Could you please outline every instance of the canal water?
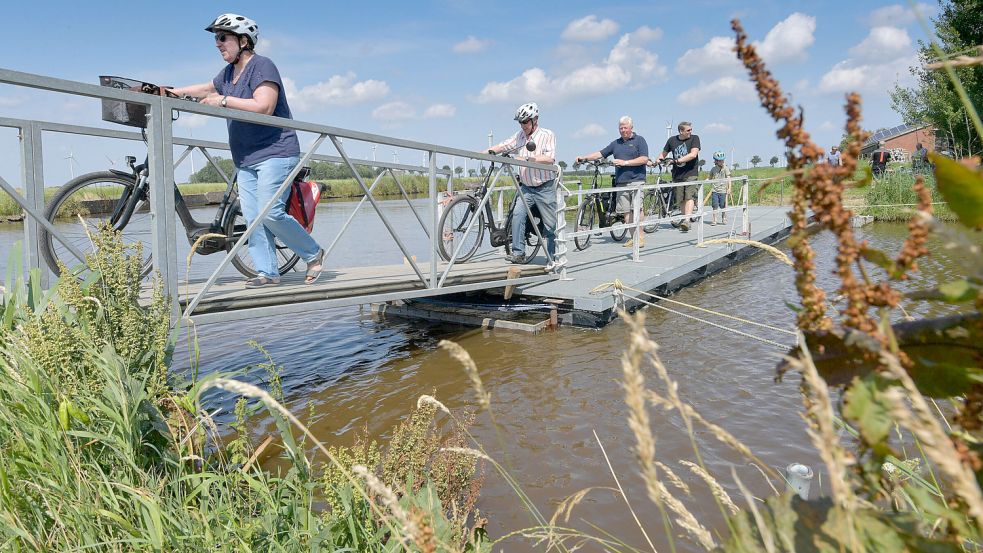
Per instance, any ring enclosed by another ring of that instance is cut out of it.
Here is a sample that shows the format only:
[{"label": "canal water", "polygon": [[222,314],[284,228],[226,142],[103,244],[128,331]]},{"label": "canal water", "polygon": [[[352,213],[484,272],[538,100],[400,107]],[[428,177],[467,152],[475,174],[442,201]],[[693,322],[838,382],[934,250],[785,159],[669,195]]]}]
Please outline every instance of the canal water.
[{"label": "canal water", "polygon": [[[470,352],[492,397],[491,411],[501,431],[495,432],[489,412],[479,413],[471,430],[490,456],[501,463],[548,519],[562,499],[587,487],[616,486],[593,432],[597,434],[632,505],[658,549],[669,550],[657,509],[647,498],[632,451],[635,439],[627,426],[620,360],[628,341],[627,326],[618,321],[600,330],[569,328],[538,335],[504,331],[489,331],[411,320],[374,318],[368,309],[355,307],[197,328],[201,373],[244,370],[239,378],[262,385],[264,356],[246,342],[256,340],[283,367],[282,382],[287,405],[304,419],[312,412],[311,429],[326,444],[351,444],[359,432],[385,440],[388,431],[415,405],[419,395],[432,394],[458,414],[475,407],[473,390],[461,367],[436,345],[442,338],[456,341]],[[725,427],[776,470],[796,461],[812,466],[817,472],[813,494],[825,478],[823,466],[805,434],[797,376],[776,384],[774,367],[785,350],[656,308],[647,308],[646,326],[684,399],[706,418]],[[787,304],[796,302],[791,268],[762,253],[677,293],[672,299],[791,330],[795,316]],[[679,416],[654,409],[650,410],[657,459],[671,468],[692,487],[692,498],[672,490],[709,529],[726,528],[711,495],[678,461],[696,459]],[[574,510],[568,526],[597,534],[595,526],[641,549],[648,549],[622,498],[600,489],[587,496]],[[739,504],[745,504],[731,474],[732,470],[758,498],[772,494],[760,472],[699,427],[694,438],[706,465]],[[513,489],[490,466],[478,506],[493,538],[534,524]],[[401,252],[389,241],[377,216],[359,216],[338,261],[361,265],[401,262]],[[920,272],[904,289],[927,287],[961,271],[965,253],[946,250],[936,238]],[[873,224],[858,231],[862,238],[894,255],[906,233],[905,225]],[[835,296],[832,266],[834,242],[828,232],[815,236],[821,284]],[[354,204],[323,205],[318,214],[320,228],[337,228]],[[730,320],[712,320],[790,346],[793,339],[780,333],[760,331]],[[531,539],[517,536],[494,550],[533,551],[545,549]],[[19,225],[0,228],[0,247],[5,253],[22,235]],[[414,222],[404,203],[386,202],[387,210],[400,225]],[[267,418],[260,416],[251,422],[257,442],[276,430]],[[189,368],[186,332],[175,356],[175,370],[184,371]],[[698,550],[677,529],[676,546],[682,551]],[[226,421],[232,408],[231,398],[215,397],[212,403],[223,408]],[[654,370],[645,367],[646,384],[657,387]],[[413,246],[424,252],[426,239],[421,231]],[[925,307],[905,305],[913,315],[928,314]]]}]

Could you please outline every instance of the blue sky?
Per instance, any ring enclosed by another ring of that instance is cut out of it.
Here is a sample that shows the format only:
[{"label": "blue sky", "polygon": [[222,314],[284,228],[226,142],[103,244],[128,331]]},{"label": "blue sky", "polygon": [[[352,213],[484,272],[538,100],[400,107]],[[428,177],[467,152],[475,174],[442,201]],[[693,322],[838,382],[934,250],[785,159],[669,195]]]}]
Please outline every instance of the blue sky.
[{"label": "blue sky", "polygon": [[[743,165],[753,154],[767,160],[783,151],[774,135],[775,125],[766,117],[731,50],[730,18],[738,16],[786,90],[805,108],[807,130],[824,146],[839,142],[843,124],[842,106],[845,92],[857,89],[864,97],[864,127],[872,129],[900,124],[887,95],[897,81],[909,85],[918,41],[926,38],[912,8],[932,17],[937,5],[890,2],[689,1],[685,2],[484,2],[457,0],[422,2],[238,2],[232,3],[37,2],[4,13],[5,68],[91,83],[104,73],[175,85],[209,81],[224,64],[204,28],[221,11],[235,11],[257,20],[261,31],[257,51],[272,58],[282,71],[295,119],[469,149],[485,147],[490,131],[497,141],[518,129],[511,116],[518,104],[532,100],[541,104],[541,125],[556,131],[558,158],[567,161],[599,149],[617,136],[618,117],[632,115],[636,130],[657,152],[665,141],[667,122],[692,121],[706,156],[720,148]],[[104,169],[128,153],[143,154],[138,145],[49,134],[45,136],[45,175],[49,185],[64,182],[74,172]],[[98,101],[0,85],[0,116],[112,127],[100,121]],[[224,121],[185,115],[176,124],[175,134],[225,141]],[[0,128],[0,176],[19,183],[19,159],[15,132]],[[373,154],[367,145],[345,142],[352,156],[369,158]],[[397,151],[401,162],[419,162],[419,154]],[[378,149],[376,158],[392,160],[392,148]],[[177,175],[188,175],[187,161]]]}]

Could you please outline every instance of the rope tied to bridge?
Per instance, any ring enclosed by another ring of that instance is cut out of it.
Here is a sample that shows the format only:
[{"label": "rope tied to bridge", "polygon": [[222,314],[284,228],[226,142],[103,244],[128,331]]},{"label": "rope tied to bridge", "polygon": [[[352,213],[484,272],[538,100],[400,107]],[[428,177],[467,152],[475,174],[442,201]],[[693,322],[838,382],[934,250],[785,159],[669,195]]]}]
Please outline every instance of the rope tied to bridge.
[{"label": "rope tied to bridge", "polygon": [[[624,285],[618,278],[608,283],[603,283],[593,288],[589,293],[594,294],[613,288],[613,292],[624,309],[625,300],[624,294],[626,290],[642,296],[647,296],[656,299],[710,314],[729,319],[748,325],[759,327],[772,331],[786,334],[798,337],[798,332],[753,321],[743,318],[689,304]],[[789,345],[757,336],[747,332],[726,326],[689,314],[659,304],[639,296],[632,299],[645,305],[658,308],[671,313],[695,320],[704,324],[777,347],[783,350],[787,350]]]}]

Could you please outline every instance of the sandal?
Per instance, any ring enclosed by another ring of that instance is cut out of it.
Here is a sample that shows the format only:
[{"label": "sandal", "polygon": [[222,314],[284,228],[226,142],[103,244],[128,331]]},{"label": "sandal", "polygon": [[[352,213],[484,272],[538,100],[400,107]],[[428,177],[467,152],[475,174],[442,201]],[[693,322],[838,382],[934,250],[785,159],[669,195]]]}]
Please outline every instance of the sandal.
[{"label": "sandal", "polygon": [[323,270],[323,258],[325,254],[325,250],[320,249],[316,258],[308,263],[304,282],[309,285],[315,283],[320,276]]},{"label": "sandal", "polygon": [[278,285],[280,282],[280,278],[272,278],[261,275],[245,280],[245,288],[256,288],[266,286]]}]

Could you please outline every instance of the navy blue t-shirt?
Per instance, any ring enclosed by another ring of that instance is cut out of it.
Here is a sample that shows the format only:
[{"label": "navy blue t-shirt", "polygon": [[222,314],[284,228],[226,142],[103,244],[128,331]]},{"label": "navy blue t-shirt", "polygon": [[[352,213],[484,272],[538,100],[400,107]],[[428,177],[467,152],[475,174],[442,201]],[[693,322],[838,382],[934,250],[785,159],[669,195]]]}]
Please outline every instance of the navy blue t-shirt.
[{"label": "navy blue t-shirt", "polygon": [[[603,158],[613,155],[615,159],[626,160],[634,159],[640,156],[649,156],[647,143],[644,138],[634,133],[627,141],[620,137],[600,151]],[[639,166],[624,166],[615,168],[615,183],[619,185],[646,180],[646,165]]]},{"label": "navy blue t-shirt", "polygon": [[[228,124],[229,142],[233,160],[236,167],[252,165],[272,158],[298,156],[300,152],[298,139],[294,130],[249,123],[229,119]],[[229,64],[214,78],[213,83],[219,95],[248,99],[252,98],[255,90],[264,82],[271,82],[277,86],[279,92],[273,116],[293,119],[286,99],[284,87],[278,70],[271,59],[255,54],[246,66],[237,82],[233,84],[234,65]]]}]

